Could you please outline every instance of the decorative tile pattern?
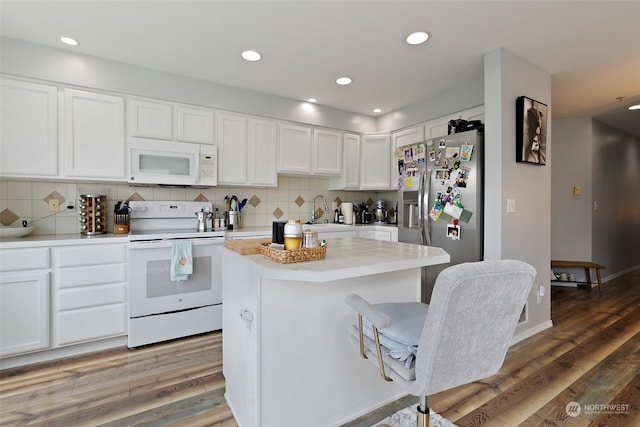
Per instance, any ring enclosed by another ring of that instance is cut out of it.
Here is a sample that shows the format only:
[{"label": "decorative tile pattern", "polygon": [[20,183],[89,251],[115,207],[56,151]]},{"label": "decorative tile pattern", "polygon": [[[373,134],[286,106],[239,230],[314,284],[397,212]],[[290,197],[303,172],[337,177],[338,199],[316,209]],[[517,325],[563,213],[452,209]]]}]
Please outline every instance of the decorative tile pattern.
[{"label": "decorative tile pattern", "polygon": [[66,200],[65,197],[56,191],[54,191],[42,199],[48,204],[50,200],[57,199],[60,207],[61,206],[62,206]]},{"label": "decorative tile pattern", "polygon": [[140,195],[136,192],[135,191],[132,195],[127,198],[127,201],[144,201],[145,199]]},{"label": "decorative tile pattern", "polygon": [[337,206],[340,206],[342,202],[341,198],[339,196],[335,198],[334,201],[335,203],[336,201]]},{"label": "decorative tile pattern", "polygon": [[5,225],[3,226],[8,226],[12,224],[17,220],[21,218],[9,209],[4,209],[0,214],[0,224]]},{"label": "decorative tile pattern", "polygon": [[366,203],[370,206],[373,206],[375,204],[375,200],[373,200],[370,196]]},{"label": "decorative tile pattern", "polygon": [[284,213],[280,208],[276,208],[273,213],[272,213],[275,218],[280,219],[284,214]]},{"label": "decorative tile pattern", "polygon": [[193,200],[196,202],[208,202],[209,200],[201,193]]},{"label": "decorative tile pattern", "polygon": [[253,206],[254,208],[258,206],[261,202],[261,199],[255,195],[254,195],[250,198],[249,203],[249,204]]},{"label": "decorative tile pattern", "polygon": [[300,196],[298,196],[295,200],[296,205],[299,207],[300,207],[305,203],[304,199]]},{"label": "decorative tile pattern", "polygon": [[325,212],[324,211],[323,209],[319,208],[317,208],[316,211],[316,218],[321,218]]}]

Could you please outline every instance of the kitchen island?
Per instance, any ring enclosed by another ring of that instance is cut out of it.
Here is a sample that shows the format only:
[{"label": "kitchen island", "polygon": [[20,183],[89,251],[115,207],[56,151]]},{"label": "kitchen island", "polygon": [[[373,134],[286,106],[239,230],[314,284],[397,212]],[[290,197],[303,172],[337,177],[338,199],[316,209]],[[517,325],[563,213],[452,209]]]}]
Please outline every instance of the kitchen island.
[{"label": "kitchen island", "polygon": [[348,325],[354,321],[354,314],[343,300],[348,293],[357,293],[372,303],[387,302],[420,301],[420,267],[450,262],[449,254],[439,248],[357,238],[328,239],[327,257],[322,260],[280,265],[260,255],[242,256],[228,249],[223,249],[223,370],[226,381],[225,397],[240,427],[331,426],[346,422],[405,395],[403,391],[392,383],[382,381],[375,366],[360,358],[359,351],[348,342]]}]

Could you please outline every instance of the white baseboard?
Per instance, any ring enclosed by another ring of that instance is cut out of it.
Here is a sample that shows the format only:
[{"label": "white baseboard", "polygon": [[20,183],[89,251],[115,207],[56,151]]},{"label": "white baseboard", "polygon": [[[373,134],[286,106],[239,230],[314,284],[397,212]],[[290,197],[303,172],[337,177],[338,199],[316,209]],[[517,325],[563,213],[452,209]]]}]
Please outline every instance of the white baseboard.
[{"label": "white baseboard", "polygon": [[535,326],[530,329],[528,329],[515,335],[512,339],[511,345],[513,345],[549,328],[553,326],[552,320],[548,320]]}]

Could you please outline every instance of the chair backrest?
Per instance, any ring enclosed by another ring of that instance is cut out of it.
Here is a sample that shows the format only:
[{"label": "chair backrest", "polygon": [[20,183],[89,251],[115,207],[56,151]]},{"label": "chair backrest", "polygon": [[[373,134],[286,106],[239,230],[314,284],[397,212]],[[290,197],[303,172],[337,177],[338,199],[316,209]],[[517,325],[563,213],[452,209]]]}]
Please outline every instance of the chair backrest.
[{"label": "chair backrest", "polygon": [[500,369],[512,340],[514,332],[536,275],[535,269],[528,264],[518,260],[501,260],[458,264],[442,271],[437,277],[416,356],[416,387],[424,387],[420,394],[428,395],[491,376]]}]

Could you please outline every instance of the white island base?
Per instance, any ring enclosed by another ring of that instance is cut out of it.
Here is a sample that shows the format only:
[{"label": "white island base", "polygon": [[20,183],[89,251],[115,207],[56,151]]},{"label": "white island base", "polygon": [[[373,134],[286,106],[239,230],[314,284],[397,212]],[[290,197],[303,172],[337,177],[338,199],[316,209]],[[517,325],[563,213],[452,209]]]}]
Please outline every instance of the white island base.
[{"label": "white island base", "polygon": [[354,238],[329,240],[326,260],[289,264],[278,264],[259,255],[241,256],[225,248],[223,275],[223,370],[226,382],[226,399],[239,427],[336,426],[355,418],[407,394],[392,383],[382,381],[375,366],[361,358],[357,349],[348,342],[348,325],[354,321],[354,313],[343,301],[348,293],[357,293],[373,303],[386,302],[420,301],[420,267],[449,262],[449,254],[438,248]]}]

